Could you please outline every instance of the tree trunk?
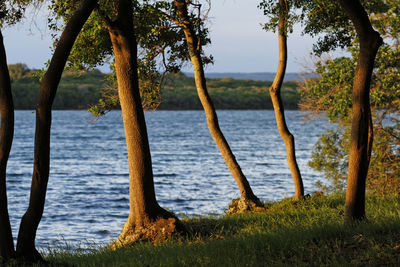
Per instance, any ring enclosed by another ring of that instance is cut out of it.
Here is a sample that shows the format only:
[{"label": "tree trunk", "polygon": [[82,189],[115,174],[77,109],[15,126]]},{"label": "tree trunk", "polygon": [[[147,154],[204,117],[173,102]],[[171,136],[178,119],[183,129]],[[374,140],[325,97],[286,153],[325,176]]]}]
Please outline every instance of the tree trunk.
[{"label": "tree trunk", "polygon": [[355,74],[353,85],[352,101],[353,105],[353,113],[348,173],[347,183],[345,213],[345,223],[352,223],[365,217],[365,188],[371,150],[371,145],[373,140],[370,110],[369,94],[371,78],[376,54],[383,41],[377,32],[372,27],[367,14],[360,2],[357,0],[338,0],[339,4],[352,21],[356,30],[359,39],[360,49],[357,68]]},{"label": "tree trunk", "polygon": [[285,74],[287,62],[287,21],[288,7],[285,0],[279,0],[279,4],[281,9],[279,17],[278,28],[279,54],[279,62],[277,71],[273,82],[269,90],[274,110],[278,130],[285,144],[287,156],[287,160],[292,176],[295,187],[295,193],[293,199],[298,200],[304,196],[304,191],[302,179],[298,165],[296,160],[294,136],[290,132],[285,121],[284,108],[281,97],[281,88]]},{"label": "tree trunk", "polygon": [[1,114],[0,121],[1,125],[0,134],[0,264],[5,261],[14,256],[15,251],[8,211],[6,183],[6,169],[10,151],[12,145],[14,129],[14,109],[11,88],[10,78],[7,65],[6,56],[3,40],[3,37],[0,30],[0,116]]},{"label": "tree trunk", "polygon": [[[172,224],[180,224],[174,215],[160,207],[156,199],[154,187],[151,157],[145,120],[139,89],[137,66],[137,44],[133,26],[132,9],[132,4],[130,0],[119,0],[117,6],[118,15],[116,20],[112,22],[108,20],[108,28],[113,47],[115,59],[115,64],[118,86],[118,91],[121,107],[128,153],[129,175],[130,214],[121,234],[117,242],[119,246],[127,245],[139,239],[154,238],[150,235],[161,235],[162,229],[155,229],[152,225],[159,223],[164,220],[164,223],[172,222]],[[170,231],[175,231],[174,226]],[[150,228],[154,229],[153,233]]]},{"label": "tree trunk", "polygon": [[44,75],[41,83],[36,110],[36,123],[34,153],[34,163],[29,205],[28,209],[22,218],[18,236],[17,247],[17,255],[22,258],[29,261],[37,261],[42,259],[40,255],[35,248],[35,238],[37,229],[43,213],[47,186],[49,174],[50,156],[50,139],[51,117],[51,109],[58,85],[67,60],[74,43],[79,33],[95,6],[97,0],[84,0],[81,4],[74,12],[67,24],[58,42],[47,71]]},{"label": "tree trunk", "polygon": [[184,31],[191,61],[194,69],[195,82],[199,98],[206,114],[207,122],[210,132],[222,155],[226,163],[240,190],[241,196],[241,200],[254,202],[258,205],[262,205],[253,192],[247,179],[243,173],[224,136],[219,126],[218,119],[214,106],[207,90],[205,75],[201,58],[199,41],[193,29],[193,26],[188,15],[187,4],[185,0],[174,0],[175,4],[177,7],[179,20]]}]

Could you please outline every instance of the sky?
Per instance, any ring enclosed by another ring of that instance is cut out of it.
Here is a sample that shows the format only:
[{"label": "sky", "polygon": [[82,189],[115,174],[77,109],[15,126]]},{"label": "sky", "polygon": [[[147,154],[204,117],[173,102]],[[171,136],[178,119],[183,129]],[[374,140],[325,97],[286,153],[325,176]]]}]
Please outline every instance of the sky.
[{"label": "sky", "polygon": [[[205,52],[214,56],[214,65],[206,66],[206,72],[275,72],[278,58],[278,47],[277,34],[263,31],[261,24],[266,18],[257,7],[260,0],[213,0],[209,17],[209,23],[212,44],[205,48]],[[48,11],[44,8],[38,12],[29,11],[25,20],[21,23],[10,28],[3,30],[4,41],[6,49],[8,64],[23,63],[27,64],[29,68],[43,68],[45,62],[51,58],[51,47],[52,43],[49,30],[46,25]],[[313,41],[310,37],[301,35],[299,29],[295,29],[294,33],[288,37],[288,72],[301,72],[303,68],[303,62],[308,59],[312,48]],[[188,64],[183,71],[191,72],[191,65]],[[107,71],[108,67],[102,67],[101,71]]]}]

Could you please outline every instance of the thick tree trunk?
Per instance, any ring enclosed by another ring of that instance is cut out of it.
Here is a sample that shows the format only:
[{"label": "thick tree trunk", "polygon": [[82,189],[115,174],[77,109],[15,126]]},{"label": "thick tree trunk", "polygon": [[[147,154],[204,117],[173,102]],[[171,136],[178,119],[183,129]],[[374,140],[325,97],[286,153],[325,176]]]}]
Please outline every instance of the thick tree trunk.
[{"label": "thick tree trunk", "polygon": [[353,106],[353,118],[352,125],[348,172],[346,196],[345,215],[345,223],[351,223],[357,220],[362,220],[365,216],[365,191],[366,179],[368,171],[372,140],[372,131],[369,96],[370,85],[373,67],[377,51],[382,43],[382,39],[376,31],[372,27],[367,14],[360,2],[357,0],[339,0],[339,4],[352,21],[356,30],[359,39],[360,49],[357,68],[354,77],[352,98]]},{"label": "thick tree trunk", "polygon": [[294,137],[290,132],[285,121],[284,108],[281,97],[281,88],[285,74],[287,62],[287,39],[286,35],[287,25],[287,14],[288,8],[285,0],[279,0],[281,11],[279,18],[278,27],[279,57],[279,62],[277,71],[273,83],[269,89],[270,94],[273,105],[278,130],[285,144],[287,156],[287,160],[292,176],[295,187],[295,193],[293,199],[298,200],[304,196],[304,191],[302,179],[296,159],[295,150],[295,142]]},{"label": "thick tree trunk", "polygon": [[[109,33],[113,46],[118,87],[118,91],[121,107],[128,153],[129,171],[130,212],[129,217],[117,242],[117,246],[126,245],[140,239],[152,239],[154,235],[160,235],[163,229],[154,228],[154,224],[160,224],[164,219],[164,223],[179,224],[179,222],[175,216],[160,207],[156,199],[153,178],[152,163],[144,114],[139,90],[137,66],[137,45],[135,35],[133,28],[132,8],[132,4],[130,0],[119,0],[117,6],[118,15],[116,20],[108,23]],[[169,230],[173,231],[177,230],[173,227],[175,229],[165,229],[166,232]],[[156,232],[160,230],[160,234]]]},{"label": "thick tree trunk", "polygon": [[36,110],[36,125],[34,151],[34,164],[30,196],[29,206],[26,212],[22,218],[18,236],[17,247],[17,255],[22,258],[29,261],[34,261],[41,260],[41,257],[35,248],[35,238],[37,229],[43,213],[47,186],[49,174],[50,157],[50,139],[51,117],[51,109],[58,85],[67,60],[73,45],[81,29],[94,8],[97,0],[84,0],[81,4],[74,12],[67,24],[58,42],[47,71],[44,75],[41,83]]},{"label": "thick tree trunk", "polygon": [[239,187],[241,195],[241,200],[254,202],[258,205],[262,205],[253,192],[247,179],[243,173],[224,136],[219,126],[218,119],[216,112],[211,99],[208,93],[206,83],[203,66],[199,49],[198,38],[194,32],[192,23],[188,15],[187,4],[185,0],[174,0],[178,10],[178,16],[183,28],[188,46],[189,54],[194,70],[195,81],[198,94],[200,100],[206,115],[208,125],[210,132],[222,155],[231,173]]},{"label": "thick tree trunk", "polygon": [[10,78],[7,65],[6,56],[3,40],[3,37],[0,30],[0,117],[1,128],[0,131],[0,264],[5,261],[14,256],[15,251],[8,211],[6,183],[6,169],[10,151],[12,145],[14,129],[14,109],[11,88]]}]

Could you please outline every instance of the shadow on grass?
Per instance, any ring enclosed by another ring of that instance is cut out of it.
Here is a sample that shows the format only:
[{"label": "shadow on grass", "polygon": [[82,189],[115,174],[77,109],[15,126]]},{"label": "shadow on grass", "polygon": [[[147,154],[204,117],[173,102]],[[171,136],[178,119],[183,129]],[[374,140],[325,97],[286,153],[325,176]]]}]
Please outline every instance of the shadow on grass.
[{"label": "shadow on grass", "polygon": [[351,226],[343,225],[344,196],[329,196],[327,197],[312,197],[303,201],[297,202],[286,200],[276,203],[265,204],[269,211],[260,213],[229,215],[218,218],[195,218],[183,221],[192,230],[193,236],[179,238],[160,244],[139,243],[129,248],[124,248],[113,251],[103,250],[87,253],[69,253],[61,252],[48,258],[53,264],[66,263],[75,266],[178,266],[184,265],[207,266],[259,266],[282,265],[309,265],[313,266],[330,265],[400,265],[400,200],[393,198],[381,199],[368,198],[367,213],[369,220]]}]

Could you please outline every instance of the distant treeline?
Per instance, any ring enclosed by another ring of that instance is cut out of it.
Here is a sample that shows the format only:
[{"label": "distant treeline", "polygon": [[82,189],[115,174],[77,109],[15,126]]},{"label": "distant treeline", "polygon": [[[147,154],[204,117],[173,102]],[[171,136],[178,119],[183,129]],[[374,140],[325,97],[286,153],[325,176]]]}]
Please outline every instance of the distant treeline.
[{"label": "distant treeline", "polygon": [[[53,109],[86,109],[92,104],[97,103],[102,94],[102,89],[106,83],[106,75],[97,70],[88,72],[64,71],[54,102]],[[31,70],[27,68],[25,64],[17,64],[13,65],[9,65],[10,77],[12,81],[12,90],[15,109],[35,109],[40,85],[39,80],[39,74],[37,70]]]},{"label": "distant treeline", "polygon": [[[222,79],[208,79],[207,83],[210,95],[217,109],[272,109],[272,105],[268,91],[271,82],[224,78]],[[103,89],[107,83],[107,75],[97,70],[92,71],[65,71],[61,80],[53,106],[54,109],[88,109],[91,105],[96,104],[101,97]],[[186,76],[182,73],[168,75],[165,83],[161,91],[161,104],[158,109],[200,109],[202,108],[197,96],[194,79]],[[10,65],[10,74],[12,81],[12,87],[15,109],[34,109],[36,104],[39,87],[39,82],[35,71],[29,69],[23,64]],[[289,109],[296,109],[299,101],[300,97],[296,89],[296,82],[285,82],[282,91],[285,107]]]},{"label": "distant treeline", "polygon": [[[207,79],[208,90],[214,104],[217,109],[272,109],[272,103],[269,95],[268,88],[271,84],[271,82],[225,78],[220,79]],[[174,75],[169,75],[166,83],[162,91],[162,101],[159,109],[202,109],[201,105],[197,95],[194,79],[183,74],[179,73]],[[284,103],[286,109],[297,109],[298,103],[300,99],[300,95],[297,91],[297,82],[284,82],[282,90],[282,96]]]},{"label": "distant treeline", "polygon": [[[205,74],[206,78],[215,79],[228,78],[248,80],[265,81],[273,81],[275,77],[275,72],[252,72],[248,73],[242,72],[206,72]],[[302,81],[305,79],[318,77],[315,73],[302,73],[286,72],[285,74],[284,81]],[[189,77],[193,77],[195,73],[185,72],[185,75]]]}]

